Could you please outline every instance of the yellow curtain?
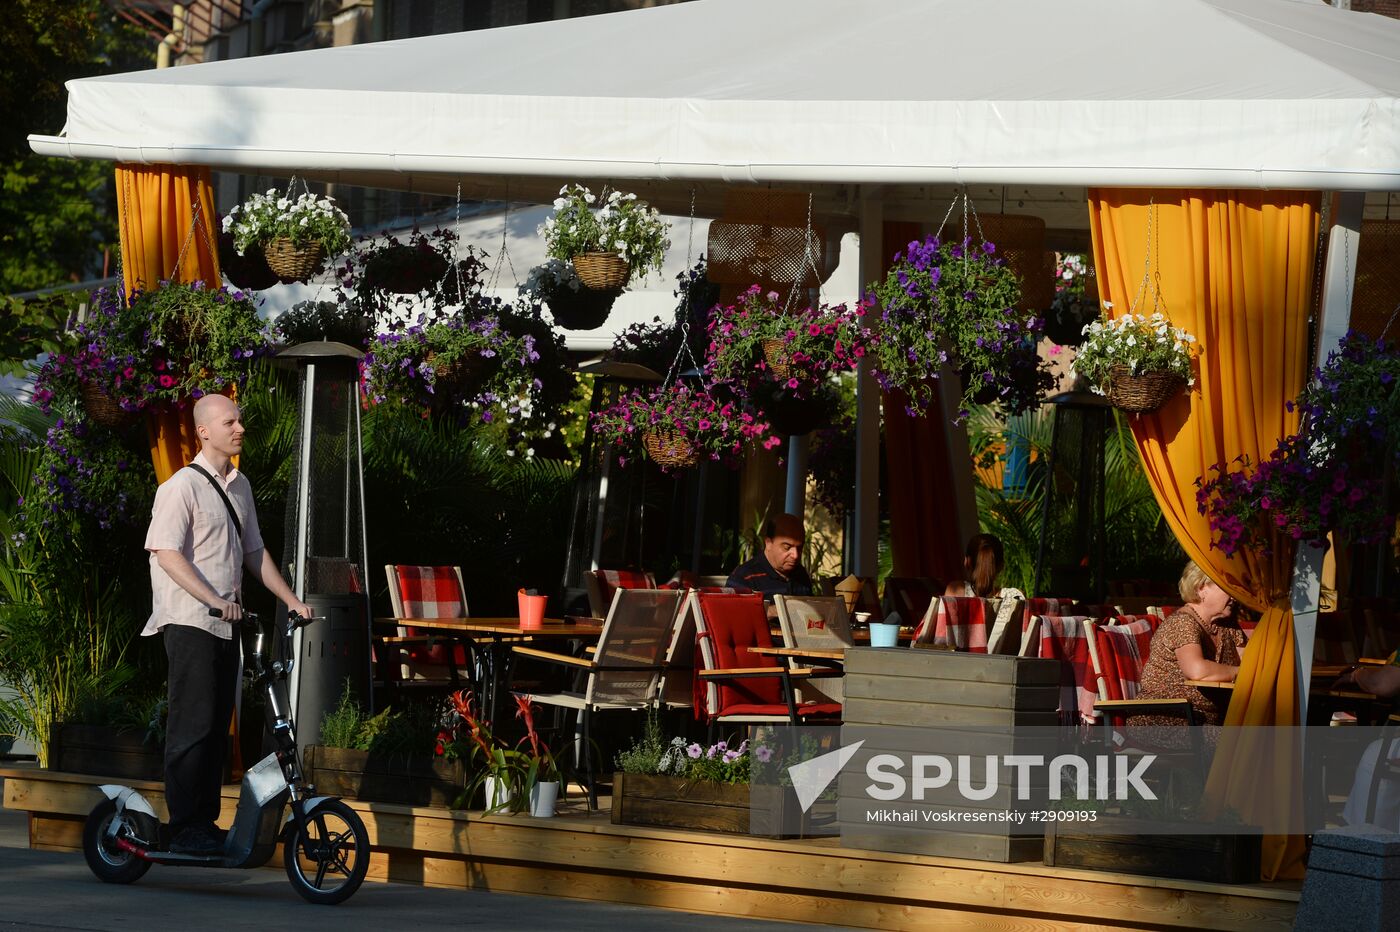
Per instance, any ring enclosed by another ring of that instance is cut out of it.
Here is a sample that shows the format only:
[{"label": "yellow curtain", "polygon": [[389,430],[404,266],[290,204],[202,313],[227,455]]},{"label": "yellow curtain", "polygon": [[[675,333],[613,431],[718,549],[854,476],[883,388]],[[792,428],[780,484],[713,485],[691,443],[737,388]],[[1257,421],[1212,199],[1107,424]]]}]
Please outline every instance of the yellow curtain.
[{"label": "yellow curtain", "polygon": [[[116,181],[123,284],[128,295],[139,289],[155,287],[162,281],[205,282],[217,288],[221,280],[216,245],[218,236],[209,168],[197,166],[161,165],[117,165]],[[159,483],[164,481],[198,452],[190,403],[152,409],[146,417],[152,461]]]},{"label": "yellow curtain", "polygon": [[[1226,719],[1226,725],[1297,725],[1298,715],[1291,611],[1287,601],[1293,561],[1292,542],[1278,541],[1272,557],[1244,556],[1230,559],[1210,547],[1210,529],[1196,507],[1196,480],[1218,463],[1230,464],[1243,453],[1256,462],[1268,457],[1278,439],[1296,430],[1299,418],[1285,408],[1303,386],[1308,373],[1307,332],[1319,219],[1318,193],[1292,192],[1090,189],[1088,196],[1095,265],[1102,299],[1113,304],[1106,316],[1151,312],[1156,281],[1165,315],[1200,340],[1196,387],[1155,413],[1132,418],[1132,428],[1152,488],[1165,517],[1187,554],[1238,601],[1264,614],[1244,657]],[[1226,741],[1219,750],[1207,787],[1207,797],[1251,820],[1252,805],[1265,795],[1240,776],[1248,756],[1243,745]],[[1265,838],[1264,878],[1302,877],[1302,839],[1296,835]],[[1285,760],[1273,783],[1301,800],[1301,772]]]}]

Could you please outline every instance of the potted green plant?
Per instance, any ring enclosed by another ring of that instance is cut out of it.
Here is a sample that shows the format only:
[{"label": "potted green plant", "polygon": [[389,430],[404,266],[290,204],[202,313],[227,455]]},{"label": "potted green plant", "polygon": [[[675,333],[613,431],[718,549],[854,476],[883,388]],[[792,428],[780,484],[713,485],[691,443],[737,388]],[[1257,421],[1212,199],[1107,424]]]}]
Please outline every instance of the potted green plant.
[{"label": "potted green plant", "polygon": [[990,242],[975,243],[969,238],[945,241],[932,235],[896,254],[886,278],[873,291],[881,307],[877,339],[872,346],[875,378],[885,391],[900,390],[908,396],[911,415],[926,410],[935,395],[931,383],[949,365],[966,373],[958,420],[964,419],[978,394],[989,392],[1000,401],[1009,397],[1016,382],[1025,380],[1018,370],[1028,364],[1039,367],[1039,359],[1023,350],[1037,341],[1043,321],[1016,311],[1021,289],[1015,275]]},{"label": "potted green plant", "polygon": [[1175,326],[1159,311],[1149,316],[1129,313],[1106,322],[1095,321],[1085,327],[1086,340],[1079,348],[1071,370],[1089,382],[1094,392],[1106,396],[1115,407],[1135,413],[1155,411],[1185,388],[1194,384],[1191,362],[1196,337]]},{"label": "potted green plant", "polygon": [[234,207],[223,220],[222,229],[232,234],[235,252],[242,257],[250,247],[257,246],[261,249],[270,268],[283,281],[305,281],[318,270],[327,256],[338,254],[350,246],[350,226],[348,218],[329,197],[318,197],[308,192],[294,198],[270,188],[266,194],[255,193],[241,205]]},{"label": "potted green plant", "polygon": [[308,779],[321,791],[363,800],[422,806],[447,806],[455,800],[465,779],[462,762],[445,759],[435,737],[433,710],[413,707],[403,710],[386,708],[370,716],[359,702],[347,680],[336,707],[323,715],[317,744],[307,746],[302,757]]},{"label": "potted green plant", "polygon": [[694,389],[684,385],[671,384],[652,388],[639,388],[623,393],[614,404],[591,415],[591,427],[603,441],[627,451],[644,450],[663,470],[691,466],[702,457],[716,461],[733,460],[749,443],[760,443],[768,450],[782,442],[771,433],[770,425],[751,409],[736,401],[724,400],[703,389]]},{"label": "potted green plant", "polygon": [[548,256],[572,262],[584,289],[605,291],[622,290],[632,276],[660,269],[670,243],[667,237],[669,226],[659,213],[632,194],[604,188],[601,199],[582,185],[572,184],[561,189],[553,204],[554,214],[540,227]]}]

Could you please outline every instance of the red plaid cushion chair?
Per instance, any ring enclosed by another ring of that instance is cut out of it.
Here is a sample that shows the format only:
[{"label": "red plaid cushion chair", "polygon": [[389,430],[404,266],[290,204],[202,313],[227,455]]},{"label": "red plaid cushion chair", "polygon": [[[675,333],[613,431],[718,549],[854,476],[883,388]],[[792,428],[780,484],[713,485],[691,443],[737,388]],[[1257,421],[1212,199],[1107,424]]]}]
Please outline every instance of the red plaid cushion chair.
[{"label": "red plaid cushion chair", "polygon": [[1074,603],[1072,599],[1039,597],[1027,599],[1027,616],[1063,616],[1071,614]]},{"label": "red plaid cushion chair", "polygon": [[[1096,676],[1096,690],[1100,700],[1120,700],[1137,698],[1140,688],[1143,669],[1149,656],[1151,639],[1156,626],[1152,620],[1138,619],[1122,624],[1113,624],[1095,627],[1090,643]],[[1113,725],[1122,725],[1122,716],[1114,715]]]},{"label": "red plaid cushion chair", "polygon": [[[450,566],[387,565],[386,569],[395,617],[403,618],[463,618],[469,614],[460,567]],[[419,675],[443,675],[449,666],[461,667],[467,663],[465,648],[459,644],[449,652],[449,643],[407,647],[402,653],[405,664],[401,674],[407,680]],[[400,626],[399,635],[408,637],[429,636],[433,632],[408,626]]]},{"label": "red plaid cushion chair", "polygon": [[1098,691],[1089,687],[1094,683],[1093,663],[1089,644],[1092,637],[1092,619],[1082,616],[1038,616],[1040,633],[1040,657],[1061,661],[1061,696],[1059,709],[1062,719],[1069,723],[1094,721],[1094,706]]},{"label": "red plaid cushion chair", "polygon": [[971,597],[956,597],[944,596],[939,598],[939,607],[934,621],[931,639],[917,641],[951,648],[957,651],[976,653],[988,653],[988,632],[996,617],[996,610],[990,600]]},{"label": "red plaid cushion chair", "polygon": [[596,570],[586,574],[586,579],[591,611],[596,618],[605,618],[612,603],[614,594],[617,589],[657,589],[656,579],[652,573],[636,570]]}]

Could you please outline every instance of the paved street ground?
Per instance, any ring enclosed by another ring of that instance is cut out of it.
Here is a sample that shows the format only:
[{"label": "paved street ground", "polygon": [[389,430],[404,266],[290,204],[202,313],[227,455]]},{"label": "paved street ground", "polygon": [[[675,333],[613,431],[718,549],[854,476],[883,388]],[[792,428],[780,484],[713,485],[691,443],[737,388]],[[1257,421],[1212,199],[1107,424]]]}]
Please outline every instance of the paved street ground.
[{"label": "paved street ground", "polygon": [[0,930],[187,930],[204,928],[218,931],[334,928],[335,932],[448,929],[529,930],[565,929],[574,932],[668,929],[749,932],[818,927],[804,924],[743,920],[552,897],[424,888],[408,885],[367,882],[351,900],[337,908],[308,905],[291,889],[281,868],[244,871],[154,867],[134,886],[103,885],[91,875],[80,854],[27,850],[26,815],[0,808]]}]

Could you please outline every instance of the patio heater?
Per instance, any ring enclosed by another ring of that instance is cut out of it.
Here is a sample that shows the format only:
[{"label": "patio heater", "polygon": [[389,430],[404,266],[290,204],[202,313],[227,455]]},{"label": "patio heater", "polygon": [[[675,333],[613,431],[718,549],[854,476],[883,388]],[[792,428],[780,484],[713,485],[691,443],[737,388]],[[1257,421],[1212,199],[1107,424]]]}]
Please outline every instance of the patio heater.
[{"label": "patio heater", "polygon": [[1113,409],[1104,397],[1085,391],[1067,391],[1048,399],[1054,407],[1051,445],[1043,473],[1044,494],[1032,596],[1044,594],[1092,603],[1100,602],[1105,590],[1105,450],[1107,433],[1113,418]]},{"label": "patio heater", "polygon": [[282,351],[277,358],[299,371],[299,408],[292,476],[286,503],[284,566],[291,575],[293,592],[325,620],[298,630],[294,636],[295,669],[290,680],[290,699],[298,726],[298,743],[302,746],[317,743],[323,713],[335,707],[347,683],[364,708],[373,708],[370,657],[370,605],[368,600],[359,381],[357,363],[364,353],[339,342],[309,342]]}]

